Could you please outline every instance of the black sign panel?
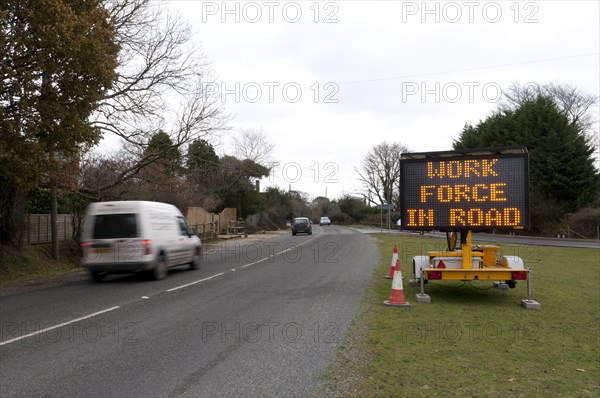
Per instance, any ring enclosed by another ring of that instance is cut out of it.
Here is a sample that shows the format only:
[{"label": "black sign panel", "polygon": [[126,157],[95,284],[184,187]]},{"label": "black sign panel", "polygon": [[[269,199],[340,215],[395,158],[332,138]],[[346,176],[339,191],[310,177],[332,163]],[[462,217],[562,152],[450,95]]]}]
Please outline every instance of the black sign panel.
[{"label": "black sign panel", "polygon": [[401,221],[403,229],[429,230],[433,229],[450,231],[455,230],[529,229],[529,185],[528,156],[527,152],[506,154],[494,152],[482,155],[485,151],[479,150],[476,155],[470,155],[466,152],[457,153],[443,152],[444,156],[435,156],[436,153],[426,154],[407,154],[401,160]]}]

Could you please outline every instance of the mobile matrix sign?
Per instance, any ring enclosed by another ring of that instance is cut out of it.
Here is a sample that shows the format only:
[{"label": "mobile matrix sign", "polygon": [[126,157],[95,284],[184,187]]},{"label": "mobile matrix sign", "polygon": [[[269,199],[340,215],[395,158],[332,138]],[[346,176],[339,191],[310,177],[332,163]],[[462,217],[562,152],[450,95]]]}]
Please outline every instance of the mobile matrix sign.
[{"label": "mobile matrix sign", "polygon": [[429,230],[433,229],[450,231],[458,230],[524,229],[529,228],[529,174],[527,149],[523,147],[511,147],[449,152],[411,153],[401,155],[401,220],[403,229]]}]

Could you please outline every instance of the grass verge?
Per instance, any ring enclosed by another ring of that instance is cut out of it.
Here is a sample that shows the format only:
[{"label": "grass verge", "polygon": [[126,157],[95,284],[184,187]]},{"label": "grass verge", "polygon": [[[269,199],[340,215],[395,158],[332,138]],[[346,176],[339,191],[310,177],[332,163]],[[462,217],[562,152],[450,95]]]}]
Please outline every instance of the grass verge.
[{"label": "grass verge", "polygon": [[27,245],[20,251],[8,246],[0,246],[0,286],[6,286],[24,282],[66,274],[83,270],[79,265],[78,247],[75,242],[69,240],[60,242],[59,252],[61,259],[57,261],[51,259],[51,244]]},{"label": "grass verge", "polygon": [[[425,237],[383,236],[379,242],[381,265],[375,269],[372,282],[364,297],[357,317],[346,334],[335,363],[329,367],[324,377],[321,395],[373,397],[380,396],[571,397],[600,396],[600,250],[514,245],[501,245],[503,255],[519,255],[533,271],[533,298],[542,304],[541,311],[527,310],[520,306],[520,300],[527,297],[526,283],[521,281],[515,289],[499,290],[491,288],[492,282],[475,282],[472,286],[461,282],[442,282],[427,284],[425,290],[432,298],[429,304],[416,303],[415,298],[418,289],[407,285],[412,273],[412,256],[445,248],[445,240]],[[389,297],[391,282],[382,277],[388,273],[392,249],[397,243],[403,270],[405,296],[412,306],[407,308],[387,307],[381,303]]]}]

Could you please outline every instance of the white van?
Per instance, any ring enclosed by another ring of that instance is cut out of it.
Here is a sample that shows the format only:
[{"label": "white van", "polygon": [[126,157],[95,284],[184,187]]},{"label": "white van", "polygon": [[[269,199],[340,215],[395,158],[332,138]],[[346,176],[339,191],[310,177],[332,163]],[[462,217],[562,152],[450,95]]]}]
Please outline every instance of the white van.
[{"label": "white van", "polygon": [[114,201],[108,202],[91,203],[87,209],[82,230],[80,246],[81,252],[81,264],[89,269],[93,281],[98,282],[108,273],[126,273],[145,270],[156,280],[166,278],[168,268],[188,264],[193,271],[199,267],[201,254],[201,242],[197,235],[191,233],[181,212],[173,205],[158,202],[140,201]]}]

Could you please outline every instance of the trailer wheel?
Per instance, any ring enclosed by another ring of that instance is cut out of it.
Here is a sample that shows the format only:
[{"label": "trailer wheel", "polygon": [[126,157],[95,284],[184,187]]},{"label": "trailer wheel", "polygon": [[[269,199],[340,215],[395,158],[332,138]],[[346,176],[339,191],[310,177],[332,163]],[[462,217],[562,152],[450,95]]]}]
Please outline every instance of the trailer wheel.
[{"label": "trailer wheel", "polygon": [[508,280],[504,282],[506,282],[506,284],[510,287],[508,288],[514,289],[516,287],[517,283],[515,280]]}]

